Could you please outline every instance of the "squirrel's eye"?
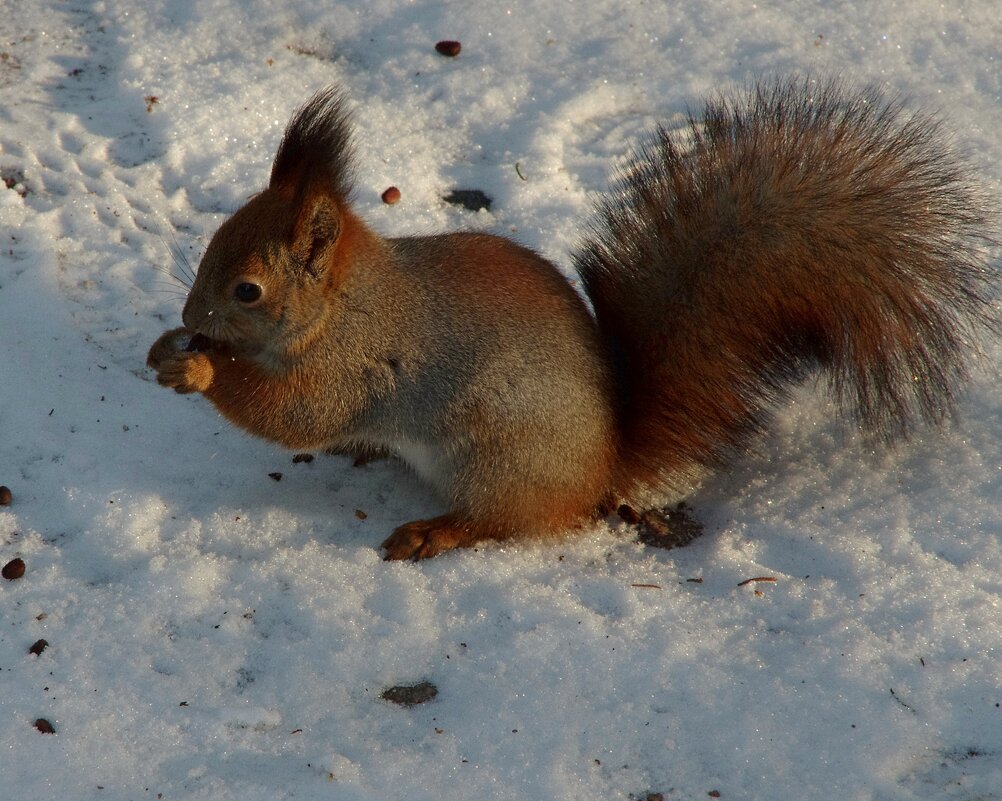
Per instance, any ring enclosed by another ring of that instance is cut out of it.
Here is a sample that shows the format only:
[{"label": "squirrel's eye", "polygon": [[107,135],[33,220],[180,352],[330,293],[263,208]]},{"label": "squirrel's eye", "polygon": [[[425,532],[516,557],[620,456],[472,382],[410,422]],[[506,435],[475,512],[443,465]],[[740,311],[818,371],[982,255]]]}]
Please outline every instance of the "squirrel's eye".
[{"label": "squirrel's eye", "polygon": [[262,289],[260,285],[249,283],[241,283],[236,286],[234,290],[234,294],[237,300],[243,303],[252,303],[260,299],[262,295]]}]

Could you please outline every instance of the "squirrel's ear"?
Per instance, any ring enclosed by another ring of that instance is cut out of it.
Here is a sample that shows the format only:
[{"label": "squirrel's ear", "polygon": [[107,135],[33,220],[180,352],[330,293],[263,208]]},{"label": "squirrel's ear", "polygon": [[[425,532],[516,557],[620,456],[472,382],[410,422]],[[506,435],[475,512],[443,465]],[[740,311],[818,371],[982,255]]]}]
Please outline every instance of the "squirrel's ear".
[{"label": "squirrel's ear", "polygon": [[302,266],[304,270],[314,277],[320,276],[327,268],[335,246],[340,238],[342,226],[342,214],[336,201],[325,193],[320,192],[307,195],[299,206],[293,231],[291,250],[296,262]]}]

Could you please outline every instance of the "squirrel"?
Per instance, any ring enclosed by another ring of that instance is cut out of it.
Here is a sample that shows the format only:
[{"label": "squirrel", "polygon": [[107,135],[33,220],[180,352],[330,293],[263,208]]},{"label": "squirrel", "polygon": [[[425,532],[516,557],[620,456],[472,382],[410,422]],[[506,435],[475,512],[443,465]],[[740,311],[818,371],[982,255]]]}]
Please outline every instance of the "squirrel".
[{"label": "squirrel", "polygon": [[622,169],[573,258],[584,298],[547,259],[504,237],[472,232],[384,239],[363,222],[352,207],[354,154],[349,100],[339,88],[323,89],[294,114],[278,147],[267,187],[222,223],[205,250],[183,311],[183,326],[162,334],[148,353],[159,383],[181,393],[202,392],[231,423],[290,449],[398,457],[445,498],[446,514],[401,525],[383,542],[386,559],[420,559],[476,543],[572,530],[636,499],[680,491],[742,453],[789,390],[817,369],[822,372],[840,411],[885,442],[948,416],[982,334],[1000,330],[994,309],[995,277],[987,262],[988,214],[933,115],[911,113],[873,87],[854,91],[838,81],[783,77],[709,99],[680,131],[659,126]]}]

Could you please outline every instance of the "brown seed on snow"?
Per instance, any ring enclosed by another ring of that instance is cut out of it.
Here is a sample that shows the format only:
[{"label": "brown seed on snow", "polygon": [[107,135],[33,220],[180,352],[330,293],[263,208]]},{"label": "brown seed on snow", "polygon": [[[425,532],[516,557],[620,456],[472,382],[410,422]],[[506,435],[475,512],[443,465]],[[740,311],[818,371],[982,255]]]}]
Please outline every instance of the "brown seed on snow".
[{"label": "brown seed on snow", "polygon": [[381,198],[384,203],[388,205],[396,204],[401,198],[401,192],[396,186],[390,186],[381,194]]},{"label": "brown seed on snow", "polygon": [[455,57],[459,55],[461,51],[461,44],[459,41],[445,40],[437,43],[435,46],[436,51],[440,54],[449,57]]},{"label": "brown seed on snow", "polygon": [[4,566],[0,572],[3,578],[11,581],[22,578],[26,570],[24,561],[20,558],[16,558],[11,560]]},{"label": "brown seed on snow", "polygon": [[631,525],[635,525],[641,522],[642,518],[641,514],[634,508],[627,504],[623,504],[618,507],[617,512],[618,516],[625,522]]},{"label": "brown seed on snow", "polygon": [[0,485],[0,506],[9,506],[12,502],[12,493],[9,487],[5,485]]},{"label": "brown seed on snow", "polygon": [[41,654],[49,644],[48,641],[43,638],[36,641],[29,649],[29,653],[37,656]]},{"label": "brown seed on snow", "polygon": [[40,732],[46,734],[54,734],[55,730],[52,724],[47,720],[43,718],[39,718],[34,721],[34,727]]}]

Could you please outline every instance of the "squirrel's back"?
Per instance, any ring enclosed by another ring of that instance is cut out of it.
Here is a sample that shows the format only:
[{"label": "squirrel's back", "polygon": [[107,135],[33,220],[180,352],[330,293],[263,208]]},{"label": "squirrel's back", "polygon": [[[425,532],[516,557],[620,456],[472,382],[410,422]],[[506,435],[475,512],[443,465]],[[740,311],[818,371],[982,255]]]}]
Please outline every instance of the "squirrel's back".
[{"label": "squirrel's back", "polygon": [[973,334],[997,323],[990,303],[994,277],[982,260],[986,226],[978,200],[932,117],[907,115],[876,92],[849,93],[839,83],[789,80],[760,85],[742,97],[711,100],[683,133],[660,129],[627,167],[615,192],[600,208],[600,220],[576,261],[605,338],[613,344],[619,376],[622,448],[617,491],[627,496],[640,487],[678,483],[696,469],[716,465],[743,446],[776,399],[817,364],[827,369],[828,383],[842,410],[887,440],[908,431],[916,419],[938,421],[951,410],[954,387],[966,374]]}]

